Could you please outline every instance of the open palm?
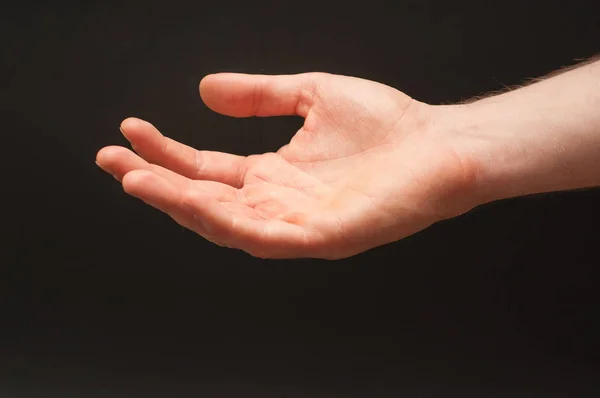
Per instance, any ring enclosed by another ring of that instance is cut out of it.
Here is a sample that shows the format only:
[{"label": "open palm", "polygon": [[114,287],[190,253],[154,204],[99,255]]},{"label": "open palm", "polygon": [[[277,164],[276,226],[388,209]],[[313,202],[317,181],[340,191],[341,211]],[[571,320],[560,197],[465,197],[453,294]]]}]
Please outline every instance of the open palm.
[{"label": "open palm", "polygon": [[200,90],[204,102],[215,111],[234,117],[296,115],[306,118],[304,124],[289,143],[276,152],[245,157],[212,151],[198,151],[164,136],[147,122],[131,118],[122,122],[122,131],[136,153],[121,147],[105,147],[98,153],[97,163],[123,183],[126,192],[165,212],[182,225],[220,245],[242,249],[255,256],[266,258],[294,258],[301,257],[342,258],[404,237],[440,220],[469,210],[462,194],[472,178],[471,168],[458,154],[453,135],[438,127],[446,114],[442,109],[418,102],[390,87],[369,81],[350,77],[311,73],[285,76],[266,76],[231,74],[210,75],[201,81]]}]

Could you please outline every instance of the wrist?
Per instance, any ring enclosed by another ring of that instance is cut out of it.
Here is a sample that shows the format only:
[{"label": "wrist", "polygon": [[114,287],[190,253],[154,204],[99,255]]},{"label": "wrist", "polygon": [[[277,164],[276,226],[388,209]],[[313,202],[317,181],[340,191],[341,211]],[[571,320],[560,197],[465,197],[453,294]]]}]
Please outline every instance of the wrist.
[{"label": "wrist", "polygon": [[480,202],[485,202],[523,195],[596,186],[600,184],[600,175],[596,166],[600,153],[600,115],[597,110],[600,103],[600,63],[596,62],[519,89],[468,104],[453,105],[455,120],[455,135],[463,157],[476,166],[477,176],[474,186],[474,194]]},{"label": "wrist", "polygon": [[540,171],[552,171],[554,181],[567,171],[559,169],[551,151],[540,148],[531,133],[536,127],[537,114],[529,113],[525,118],[521,113],[526,105],[515,101],[507,101],[502,95],[467,104],[456,105],[456,131],[459,150],[465,162],[472,165],[476,174],[471,192],[476,203],[481,204],[498,200],[551,190]]},{"label": "wrist", "polygon": [[502,199],[538,193],[575,188],[584,186],[588,183],[581,179],[586,176],[580,169],[577,159],[570,154],[583,153],[580,142],[575,139],[574,131],[562,127],[563,120],[552,120],[552,109],[540,106],[543,100],[534,94],[529,96],[504,96],[492,97],[469,104],[457,105],[457,134],[463,156],[476,168],[476,177],[473,187],[473,195],[480,204]]}]

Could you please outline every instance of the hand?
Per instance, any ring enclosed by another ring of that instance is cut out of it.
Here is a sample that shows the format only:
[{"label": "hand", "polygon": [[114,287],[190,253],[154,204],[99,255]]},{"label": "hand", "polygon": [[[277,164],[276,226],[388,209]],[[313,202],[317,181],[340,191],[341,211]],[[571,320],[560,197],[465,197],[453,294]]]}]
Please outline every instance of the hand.
[{"label": "hand", "polygon": [[237,117],[286,115],[296,114],[305,118],[304,124],[289,143],[276,152],[244,157],[231,154],[193,149],[164,136],[148,122],[131,118],[122,123],[122,131],[137,154],[121,147],[104,147],[97,155],[98,165],[121,181],[126,192],[165,212],[182,225],[220,245],[240,249],[260,258],[287,258],[310,257],[333,259],[344,258],[374,247],[400,239],[443,219],[463,213],[476,205],[471,198],[470,190],[476,177],[476,167],[460,154],[462,138],[452,130],[454,107],[426,105],[388,86],[356,78],[316,73],[282,76],[219,74],[207,76],[200,84],[200,93],[207,106],[219,113]]}]

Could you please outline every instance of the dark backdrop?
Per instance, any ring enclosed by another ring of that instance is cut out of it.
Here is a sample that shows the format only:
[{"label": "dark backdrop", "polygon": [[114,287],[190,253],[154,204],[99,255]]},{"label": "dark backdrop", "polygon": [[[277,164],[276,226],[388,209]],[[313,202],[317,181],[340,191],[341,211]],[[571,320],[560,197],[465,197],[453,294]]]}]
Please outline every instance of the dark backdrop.
[{"label": "dark backdrop", "polygon": [[584,396],[600,388],[600,268],[600,190],[560,193],[504,201],[485,206],[462,217],[439,224],[409,238],[343,261],[266,261],[210,244],[123,192],[119,184],[94,166],[95,152],[104,145],[125,143],[117,128],[125,116],[147,118],[172,137],[194,146],[243,154],[277,150],[302,123],[296,118],[234,120],[211,113],[200,101],[196,85],[206,73],[225,71],[271,74],[322,71],[358,76],[387,83],[424,102],[441,103],[456,101],[543,74],[599,51],[600,17],[598,2],[412,1],[379,3],[229,2],[192,2],[187,7],[156,0],[138,4],[114,1],[93,5],[14,5],[2,11],[0,86],[2,90],[2,241],[0,279],[0,397],[309,397]]}]

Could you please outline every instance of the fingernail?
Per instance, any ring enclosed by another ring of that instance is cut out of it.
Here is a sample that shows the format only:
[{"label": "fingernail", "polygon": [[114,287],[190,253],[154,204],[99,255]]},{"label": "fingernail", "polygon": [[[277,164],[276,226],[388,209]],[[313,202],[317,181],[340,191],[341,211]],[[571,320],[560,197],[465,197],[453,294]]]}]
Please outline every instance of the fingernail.
[{"label": "fingernail", "polygon": [[111,173],[106,170],[96,161],[95,160],[96,165],[104,171],[112,175],[113,178],[120,182],[121,181],[116,175]]},{"label": "fingernail", "polygon": [[119,126],[119,129],[122,134],[125,138],[129,140],[126,133],[125,132],[121,126]]}]

